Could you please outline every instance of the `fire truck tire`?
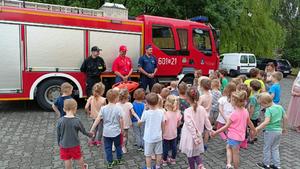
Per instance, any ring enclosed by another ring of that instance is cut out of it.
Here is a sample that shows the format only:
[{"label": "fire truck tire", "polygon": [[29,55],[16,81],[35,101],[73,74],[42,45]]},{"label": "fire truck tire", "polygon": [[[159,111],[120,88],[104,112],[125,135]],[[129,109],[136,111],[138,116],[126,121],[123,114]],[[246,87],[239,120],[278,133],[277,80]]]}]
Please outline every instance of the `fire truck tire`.
[{"label": "fire truck tire", "polygon": [[229,74],[231,78],[232,77],[236,77],[237,75],[237,74],[234,70],[230,70]]},{"label": "fire truck tire", "polygon": [[62,83],[66,82],[65,80],[61,79],[50,79],[43,82],[38,86],[36,96],[37,102],[41,108],[48,111],[52,110],[52,105],[56,98],[60,96],[60,87]]},{"label": "fire truck tire", "polygon": [[189,84],[193,85],[194,77],[190,76],[187,76],[183,78],[182,81],[188,84]]}]

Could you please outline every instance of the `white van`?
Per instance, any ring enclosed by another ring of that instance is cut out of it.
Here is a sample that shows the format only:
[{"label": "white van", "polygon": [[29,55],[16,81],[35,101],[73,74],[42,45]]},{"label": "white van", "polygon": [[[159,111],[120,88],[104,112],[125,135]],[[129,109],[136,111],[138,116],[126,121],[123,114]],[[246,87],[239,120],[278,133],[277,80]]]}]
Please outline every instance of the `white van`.
[{"label": "white van", "polygon": [[234,77],[241,74],[249,74],[250,69],[255,68],[256,68],[256,58],[254,54],[246,53],[225,53],[221,55],[220,56],[220,68],[222,69],[226,69],[229,73],[230,76]]}]

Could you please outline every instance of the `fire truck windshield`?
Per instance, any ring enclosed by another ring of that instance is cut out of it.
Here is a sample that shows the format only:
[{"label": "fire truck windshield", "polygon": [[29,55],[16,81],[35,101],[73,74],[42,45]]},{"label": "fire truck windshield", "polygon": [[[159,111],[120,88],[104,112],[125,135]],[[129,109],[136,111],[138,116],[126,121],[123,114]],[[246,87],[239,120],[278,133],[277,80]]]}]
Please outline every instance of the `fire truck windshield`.
[{"label": "fire truck windshield", "polygon": [[203,30],[198,28],[194,28],[196,29],[193,29],[193,44],[195,48],[202,52],[206,55],[211,55],[212,53],[212,48],[210,34],[208,30]]}]

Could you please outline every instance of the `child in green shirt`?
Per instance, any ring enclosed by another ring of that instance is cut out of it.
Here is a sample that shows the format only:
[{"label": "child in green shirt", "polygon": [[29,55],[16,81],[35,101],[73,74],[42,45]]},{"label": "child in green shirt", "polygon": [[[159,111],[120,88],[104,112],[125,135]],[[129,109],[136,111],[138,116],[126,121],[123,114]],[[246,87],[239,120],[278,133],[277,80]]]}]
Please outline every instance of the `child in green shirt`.
[{"label": "child in green shirt", "polygon": [[[257,127],[256,128],[256,133],[261,130],[264,129],[264,142],[263,157],[263,161],[264,162],[255,164],[259,167],[264,168],[268,168],[279,169],[280,167],[280,159],[279,150],[280,140],[282,133],[286,133],[287,132],[286,127],[287,121],[287,117],[285,112],[282,106],[273,103],[273,99],[271,95],[267,93],[262,93],[259,97],[259,102],[262,107],[266,108],[265,115],[265,120]],[[271,166],[271,162],[273,163]]]}]

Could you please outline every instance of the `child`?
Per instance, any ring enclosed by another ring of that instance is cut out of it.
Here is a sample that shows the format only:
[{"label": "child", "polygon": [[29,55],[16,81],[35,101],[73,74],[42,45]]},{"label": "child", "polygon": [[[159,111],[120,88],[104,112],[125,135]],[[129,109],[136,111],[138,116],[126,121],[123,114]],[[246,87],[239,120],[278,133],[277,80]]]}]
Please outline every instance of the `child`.
[{"label": "child", "polygon": [[[92,91],[93,95],[89,97],[85,106],[85,109],[88,115],[93,119],[93,124],[97,117],[101,107],[105,105],[106,103],[106,99],[103,97],[102,96],[105,90],[105,87],[103,83],[99,82],[94,85]],[[89,146],[93,146],[94,144],[100,147],[101,143],[103,128],[103,124],[102,120],[96,128],[96,135],[94,135],[98,138],[92,138],[88,143]]]},{"label": "child", "polygon": [[218,101],[222,96],[221,92],[220,91],[220,83],[219,79],[214,79],[213,81],[212,79],[211,85],[212,91],[211,89],[212,101],[212,105],[209,117],[210,117],[210,120],[212,124],[217,124],[215,123],[217,118],[217,117],[219,113],[219,105]]},{"label": "child", "polygon": [[203,93],[204,92],[202,86],[201,88],[201,84],[202,80],[207,79],[205,80],[210,80],[209,77],[205,76],[201,76],[198,80],[198,84],[199,82],[198,87],[198,89],[197,87],[200,97]]},{"label": "child", "polygon": [[136,118],[139,122],[140,119],[138,115],[135,112],[133,108],[133,106],[129,101],[129,92],[127,88],[120,90],[119,101],[117,104],[117,106],[119,106],[122,108],[123,112],[122,116],[123,120],[123,133],[122,131],[123,138],[123,142],[122,149],[123,153],[127,153],[127,148],[126,148],[128,137],[128,131],[132,124],[131,118],[132,116]]},{"label": "child", "polygon": [[[121,134],[123,129],[123,121],[122,114],[124,114],[122,109],[121,107],[116,105],[119,99],[119,91],[114,89],[111,89],[107,91],[106,95],[107,101],[108,99],[108,104],[102,107],[93,125],[92,126],[90,131],[93,132],[99,123],[102,118],[103,122],[103,132],[104,144],[106,159],[108,163],[106,168],[110,169],[115,165],[119,165],[123,163],[122,156]],[[116,150],[117,160],[113,161],[112,147],[113,143],[116,148]]]},{"label": "child", "polygon": [[166,99],[171,93],[169,89],[167,88],[163,88],[161,91],[160,95],[163,101],[163,103],[164,103]]},{"label": "child", "polygon": [[238,78],[242,80],[242,84],[243,83],[247,80],[247,76],[245,75],[240,75],[236,78]]},{"label": "child", "polygon": [[[176,160],[177,148],[177,128],[180,124],[180,123],[182,116],[180,112],[179,110],[178,112],[178,99],[175,95],[171,95],[167,97],[165,104],[165,109],[167,110],[164,115],[164,123],[163,142],[163,158],[162,162],[163,166],[167,166],[167,162],[169,162],[174,165],[175,164],[176,164],[175,158]],[[168,160],[168,154],[171,149],[172,153],[172,157]]]},{"label": "child", "polygon": [[227,70],[225,69],[220,69],[219,72],[221,86],[221,90],[222,94],[225,88],[228,84],[228,80],[226,78],[227,74]]},{"label": "child", "polygon": [[171,81],[169,88],[170,88],[170,94],[172,95],[179,96],[178,89],[177,88],[178,82],[176,81]]},{"label": "child", "polygon": [[198,105],[199,97],[199,92],[198,92],[196,87],[192,87],[187,90],[186,94],[187,100],[191,106],[184,111],[184,124],[182,130],[180,143],[179,148],[183,153],[187,155],[188,159],[189,167],[191,169],[195,169],[195,162],[196,164],[198,169],[204,169],[204,168],[200,154],[204,152],[204,147],[202,138],[202,134],[204,129],[204,126],[208,131],[212,130],[212,127],[209,120],[208,114],[202,106]]},{"label": "child", "polygon": [[71,95],[72,93],[73,87],[70,83],[66,82],[61,85],[61,91],[62,95],[58,97],[52,106],[52,107],[56,114],[58,118],[61,117],[65,116],[66,114],[63,109],[64,107],[64,100],[68,99],[72,99]]},{"label": "child", "polygon": [[[261,168],[266,168],[279,169],[280,167],[280,157],[279,152],[280,140],[282,133],[286,133],[287,132],[286,128],[287,120],[286,114],[282,106],[273,103],[272,99],[273,100],[271,95],[267,93],[262,93],[259,98],[259,102],[262,107],[266,108],[265,115],[265,120],[257,127],[256,128],[256,133],[263,129],[264,129],[264,139],[263,158],[263,162],[261,163],[257,163],[256,165]],[[273,165],[271,165],[271,160],[272,158]]]},{"label": "child", "polygon": [[[203,106],[208,114],[208,117],[211,110],[212,104],[212,96],[210,92],[211,86],[211,80],[207,79],[202,79],[201,82],[200,86],[201,88],[202,94],[199,99],[199,105]],[[206,129],[205,131],[204,129],[204,144],[205,152],[207,149],[207,143],[209,138],[209,134]]]},{"label": "child", "polygon": [[91,137],[94,135],[92,133],[88,133],[85,129],[79,118],[75,116],[77,108],[77,102],[73,99],[66,99],[64,102],[64,107],[63,108],[66,113],[66,115],[65,115],[58,120],[57,125],[57,138],[58,144],[60,147],[60,157],[63,161],[64,159],[65,168],[67,169],[71,169],[72,167],[72,160],[77,160],[81,168],[82,169],[87,169],[88,165],[84,163],[81,151],[80,143],[79,139],[78,132],[79,131],[85,135]]},{"label": "child", "polygon": [[243,83],[242,79],[240,78],[232,78],[230,82],[234,83],[236,86],[237,86]]},{"label": "child", "polygon": [[231,102],[234,107],[234,111],[232,113],[230,117],[227,121],[226,125],[214,132],[212,132],[212,136],[216,136],[215,135],[228,129],[228,137],[226,149],[227,151],[227,163],[226,168],[232,168],[231,163],[231,161],[233,161],[234,167],[234,169],[238,169],[239,165],[239,147],[241,143],[241,142],[245,140],[246,129],[248,124],[251,130],[255,132],[255,128],[252,123],[249,117],[249,115],[247,109],[245,109],[244,105],[245,101],[247,98],[247,93],[244,91],[237,91],[239,92],[234,92],[231,97]]},{"label": "child", "polygon": [[269,92],[273,99],[273,101],[275,104],[279,104],[280,100],[281,90],[279,82],[282,80],[283,76],[284,75],[280,72],[274,72],[272,75],[271,80],[272,78],[272,83],[273,83],[271,87],[270,87],[268,92]]},{"label": "child", "polygon": [[[253,95],[249,97],[249,104],[248,106],[249,116],[254,126],[255,127],[259,126],[258,125],[260,114],[260,106],[258,102],[259,90],[261,87],[260,81],[254,80],[250,82],[250,87],[253,94]],[[257,140],[258,139],[251,140],[253,139],[249,138],[249,143],[253,144],[255,140],[256,142]]]},{"label": "child", "polygon": [[160,94],[163,88],[163,86],[161,84],[157,83],[155,83],[152,88],[151,91],[152,92],[158,94]]},{"label": "child", "polygon": [[[190,104],[187,101],[186,96],[186,92],[188,88],[186,83],[185,82],[181,82],[178,87],[179,95],[179,109],[182,116],[183,116],[184,110],[188,108],[189,106],[190,108]],[[180,138],[181,134],[181,130],[183,126],[184,119],[182,117],[181,123],[178,128],[177,130],[178,138],[177,136],[177,140],[179,143],[181,136]]]},{"label": "child", "polygon": [[[259,69],[255,68],[252,68],[249,73],[250,78],[245,81],[244,83],[249,87],[250,87],[250,82],[253,80],[258,80],[261,84],[261,88],[259,92],[262,93],[260,92],[265,92],[266,90],[264,82],[261,80],[259,78],[260,74],[259,76]],[[251,94],[252,96],[252,93]]]},{"label": "child", "polygon": [[160,109],[158,108],[159,98],[158,94],[153,93],[149,93],[146,97],[147,105],[149,109],[149,110],[144,111],[140,122],[139,123],[145,122],[144,141],[144,154],[146,158],[146,165],[145,169],[151,169],[151,156],[155,154],[156,160],[156,164],[155,168],[158,169],[160,168],[161,156],[163,152],[162,143],[162,134],[164,123],[163,125],[164,116],[164,112]]},{"label": "child", "polygon": [[[230,82],[225,88],[223,94],[223,96],[218,100],[219,104],[219,114],[216,121],[218,121],[217,122],[216,126],[218,130],[219,129],[223,127],[225,125],[234,109],[230,101],[231,101],[231,94],[236,91],[236,86],[234,83]],[[223,132],[222,133],[221,131],[220,136],[224,141],[227,139],[227,135]]]},{"label": "child", "polygon": [[[144,96],[145,98],[145,92],[143,88],[138,88],[140,89],[135,90],[133,96],[135,100],[134,101],[132,104],[133,105],[133,109],[136,113],[139,118],[141,118],[143,113],[145,109]],[[134,117],[131,118],[133,126],[133,131],[136,141],[137,146],[139,151],[143,151],[144,143],[143,139],[144,131],[144,126],[142,123],[139,127],[138,123],[138,119]]]},{"label": "child", "polygon": [[199,83],[198,80],[202,75],[202,70],[198,69],[200,70],[196,70],[194,73],[194,77],[193,86],[198,87]]}]

